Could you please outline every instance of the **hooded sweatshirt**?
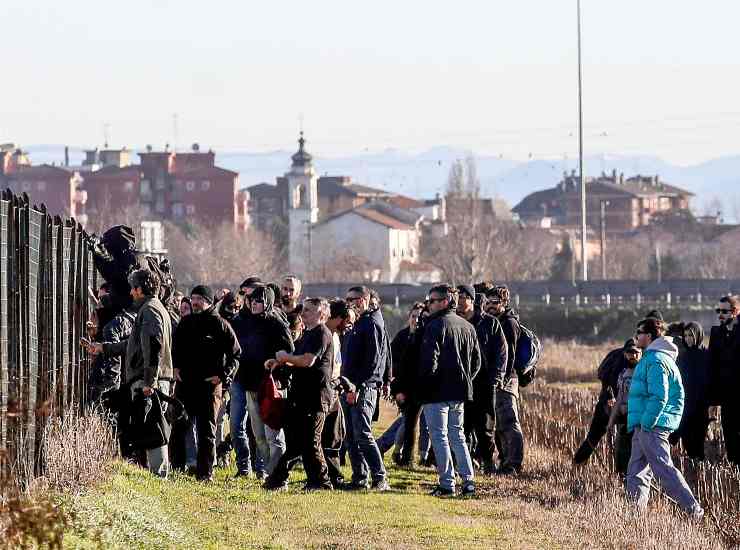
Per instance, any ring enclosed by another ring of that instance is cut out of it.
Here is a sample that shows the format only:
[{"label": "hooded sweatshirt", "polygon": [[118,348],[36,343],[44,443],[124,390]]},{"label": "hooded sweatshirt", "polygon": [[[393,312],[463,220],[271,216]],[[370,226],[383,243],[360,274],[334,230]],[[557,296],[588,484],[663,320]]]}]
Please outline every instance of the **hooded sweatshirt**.
[{"label": "hooded sweatshirt", "polygon": [[519,324],[519,314],[514,310],[507,307],[502,313],[496,316],[500,324],[507,342],[507,354],[506,369],[499,385],[497,388],[517,396],[518,396],[518,378],[514,366],[517,346],[521,331]]},{"label": "hooded sweatshirt", "polygon": [[648,346],[635,369],[628,395],[627,430],[631,433],[638,425],[644,431],[652,431],[656,428],[674,432],[679,426],[684,406],[684,392],[676,360],[679,350],[670,337],[663,336],[656,339]]},{"label": "hooded sweatshirt", "polygon": [[679,353],[677,361],[685,393],[685,403],[683,417],[685,420],[698,413],[707,415],[708,403],[708,386],[709,382],[708,355],[707,351],[703,344],[704,334],[703,328],[698,323],[690,322],[684,327],[684,339],[680,342],[675,342],[679,348]]},{"label": "hooded sweatshirt", "polygon": [[288,328],[274,310],[274,294],[271,288],[265,287],[256,287],[250,297],[252,301],[264,301],[264,311],[259,314],[243,311],[234,318],[233,326],[242,350],[236,380],[248,391],[258,391],[261,382],[265,374],[264,364],[266,360],[275,358],[276,353],[281,350],[292,353],[295,348]]}]

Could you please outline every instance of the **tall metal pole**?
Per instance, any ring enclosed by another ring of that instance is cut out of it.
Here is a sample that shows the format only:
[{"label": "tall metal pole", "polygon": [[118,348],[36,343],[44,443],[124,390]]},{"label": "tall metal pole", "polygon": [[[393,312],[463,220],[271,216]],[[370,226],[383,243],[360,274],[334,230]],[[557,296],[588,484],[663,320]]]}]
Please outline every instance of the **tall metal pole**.
[{"label": "tall metal pole", "polygon": [[606,280],[607,276],[606,275],[606,207],[610,202],[601,199],[600,204],[600,235],[601,269],[601,276],[602,280]]},{"label": "tall metal pole", "polygon": [[578,20],[577,25],[578,51],[578,107],[579,129],[579,171],[581,199],[581,249],[582,277],[584,281],[588,281],[587,240],[586,201],[586,190],[583,166],[583,125],[582,102],[582,74],[581,51],[581,17],[580,0],[577,0],[577,16]]}]

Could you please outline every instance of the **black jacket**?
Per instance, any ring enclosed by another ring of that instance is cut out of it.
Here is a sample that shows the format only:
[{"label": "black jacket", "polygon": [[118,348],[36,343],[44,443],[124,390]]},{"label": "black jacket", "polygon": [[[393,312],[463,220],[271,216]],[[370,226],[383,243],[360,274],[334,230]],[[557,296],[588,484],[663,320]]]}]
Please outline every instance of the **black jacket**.
[{"label": "black jacket", "polygon": [[385,372],[388,360],[387,355],[389,351],[383,317],[379,310],[374,310],[363,313],[355,324],[353,330],[346,337],[346,345],[342,348],[346,355],[342,357],[342,375],[346,377],[357,386],[366,385],[379,387],[383,384]]},{"label": "black jacket", "polygon": [[681,425],[685,425],[687,420],[698,415],[708,417],[709,398],[708,393],[709,382],[708,357],[707,349],[702,345],[688,348],[680,339],[674,339],[674,343],[679,347],[679,354],[676,362],[680,372],[685,395],[682,419]]},{"label": "black jacket", "polygon": [[[117,389],[120,385],[124,358],[123,354],[107,356],[100,354],[94,360],[88,384],[88,397],[91,402],[98,401],[103,393],[112,389]],[[124,310],[112,317],[102,328],[100,332],[100,338],[101,342],[119,343],[127,340],[132,333],[135,316],[133,312]]]},{"label": "black jacket", "polygon": [[600,400],[605,401],[616,398],[618,394],[618,379],[621,372],[628,367],[628,362],[624,356],[624,350],[620,347],[612,350],[606,355],[599,365],[597,372],[597,376],[602,385],[600,396]]},{"label": "black jacket", "polygon": [[265,373],[264,362],[269,359],[274,359],[277,352],[282,350],[292,354],[294,346],[288,326],[277,313],[273,306],[274,296],[270,288],[259,288],[254,291],[253,298],[256,294],[263,293],[262,298],[265,304],[265,313],[255,315],[243,309],[234,319],[233,325],[242,350],[236,380],[249,391],[258,391],[260,385]]},{"label": "black jacket", "polygon": [[217,375],[223,383],[228,383],[236,370],[241,349],[234,332],[229,323],[218,315],[216,305],[201,313],[194,313],[183,318],[175,331],[173,339],[173,367],[178,369],[184,387],[196,388],[207,378]]},{"label": "black jacket", "polygon": [[503,386],[508,364],[508,354],[507,341],[500,323],[496,318],[481,312],[477,310],[470,322],[475,327],[482,359],[481,371],[475,378],[477,384],[486,384],[497,388]]},{"label": "black jacket", "polygon": [[481,356],[476,331],[471,324],[451,310],[445,310],[431,315],[425,328],[422,341],[419,368],[419,400],[423,403],[435,403],[449,401],[471,401],[473,397],[472,382],[481,367]]},{"label": "black jacket", "polygon": [[737,399],[737,392],[740,385],[740,324],[736,324],[730,332],[724,326],[715,326],[711,328],[709,346],[710,386],[710,405],[721,405]]},{"label": "black jacket", "polygon": [[518,395],[518,380],[517,375],[514,369],[514,363],[516,356],[516,350],[521,331],[519,325],[519,317],[517,312],[510,308],[508,308],[496,317],[500,323],[507,342],[507,364],[506,369],[500,389]]},{"label": "black jacket", "polygon": [[[418,354],[420,342],[416,341],[418,332],[414,334],[410,333],[410,328],[406,326],[398,332],[391,342],[391,352],[393,356],[394,376],[391,386],[391,391],[393,395],[400,393],[406,394],[407,398],[413,396],[412,392],[416,386],[416,382],[418,371]],[[416,350],[411,350],[413,346]]]}]

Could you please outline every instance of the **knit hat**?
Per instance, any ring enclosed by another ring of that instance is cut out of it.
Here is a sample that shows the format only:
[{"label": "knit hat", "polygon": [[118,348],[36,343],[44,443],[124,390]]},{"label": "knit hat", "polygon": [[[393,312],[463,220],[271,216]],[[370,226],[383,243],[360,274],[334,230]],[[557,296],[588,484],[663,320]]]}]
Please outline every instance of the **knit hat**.
[{"label": "knit hat", "polygon": [[460,294],[465,294],[471,298],[473,300],[475,300],[476,294],[476,292],[473,286],[469,285],[460,285],[456,287],[458,288],[457,289]]},{"label": "knit hat", "polygon": [[191,296],[196,295],[200,296],[210,303],[213,303],[214,298],[213,293],[210,287],[205,285],[198,285],[193,288],[191,292]]},{"label": "knit hat", "polygon": [[656,309],[649,311],[646,316],[646,318],[653,318],[661,321],[665,321],[662,312],[659,310]]},{"label": "knit hat", "polygon": [[262,282],[261,278],[256,276],[251,276],[247,278],[240,284],[239,288],[249,287],[253,287],[257,284]]},{"label": "knit hat", "polygon": [[625,343],[623,347],[623,351],[626,352],[635,350],[639,350],[634,340],[635,339],[629,338]]}]

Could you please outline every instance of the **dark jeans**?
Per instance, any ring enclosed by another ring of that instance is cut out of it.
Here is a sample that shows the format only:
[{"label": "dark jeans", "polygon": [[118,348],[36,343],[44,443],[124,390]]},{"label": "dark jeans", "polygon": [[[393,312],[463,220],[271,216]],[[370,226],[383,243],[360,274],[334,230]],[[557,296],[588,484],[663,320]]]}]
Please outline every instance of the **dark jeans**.
[{"label": "dark jeans", "polygon": [[331,488],[327,465],[322,448],[322,433],[327,413],[322,411],[318,412],[309,411],[295,407],[290,408],[284,429],[286,442],[286,450],[278,462],[274,470],[267,479],[267,484],[277,486],[286,482],[289,476],[289,472],[299,459],[302,460],[307,479],[307,485],[311,487],[322,487]]},{"label": "dark jeans", "polygon": [[577,463],[586,463],[603,437],[606,433],[610,415],[610,412],[607,404],[609,396],[606,392],[602,391],[594,408],[594,412],[591,421],[586,438],[581,444],[579,448],[576,450],[575,457]]},{"label": "dark jeans", "polygon": [[736,400],[734,403],[726,402],[721,405],[721,421],[728,460],[738,466],[740,466],[740,403]]},{"label": "dark jeans", "polygon": [[414,400],[408,399],[404,405],[404,435],[402,448],[399,463],[403,465],[409,465],[414,462],[414,458],[416,443],[417,426],[421,415],[422,405]]},{"label": "dark jeans", "polygon": [[618,424],[614,450],[615,468],[616,472],[623,475],[626,475],[631,454],[632,440],[633,432],[627,432],[626,424]]},{"label": "dark jeans", "polygon": [[471,447],[471,454],[485,465],[492,465],[495,449],[496,405],[496,394],[494,388],[488,386],[475,388],[473,402],[466,403],[465,413],[466,421],[466,432],[469,424],[471,430],[474,435],[475,446]]},{"label": "dark jeans", "polygon": [[359,485],[367,485],[369,476],[374,484],[381,482],[387,477],[381,454],[373,435],[371,424],[378,397],[378,389],[359,386],[357,390],[356,401],[353,405],[347,405],[346,396],[342,396],[342,406],[345,414],[347,447],[353,472],[352,483]]},{"label": "dark jeans", "polygon": [[188,409],[195,420],[195,424],[197,447],[197,460],[196,473],[199,478],[207,478],[213,474],[216,456],[216,436],[218,415],[222,400],[222,387],[220,383],[215,386],[209,383],[198,389],[198,393],[189,395]]}]

